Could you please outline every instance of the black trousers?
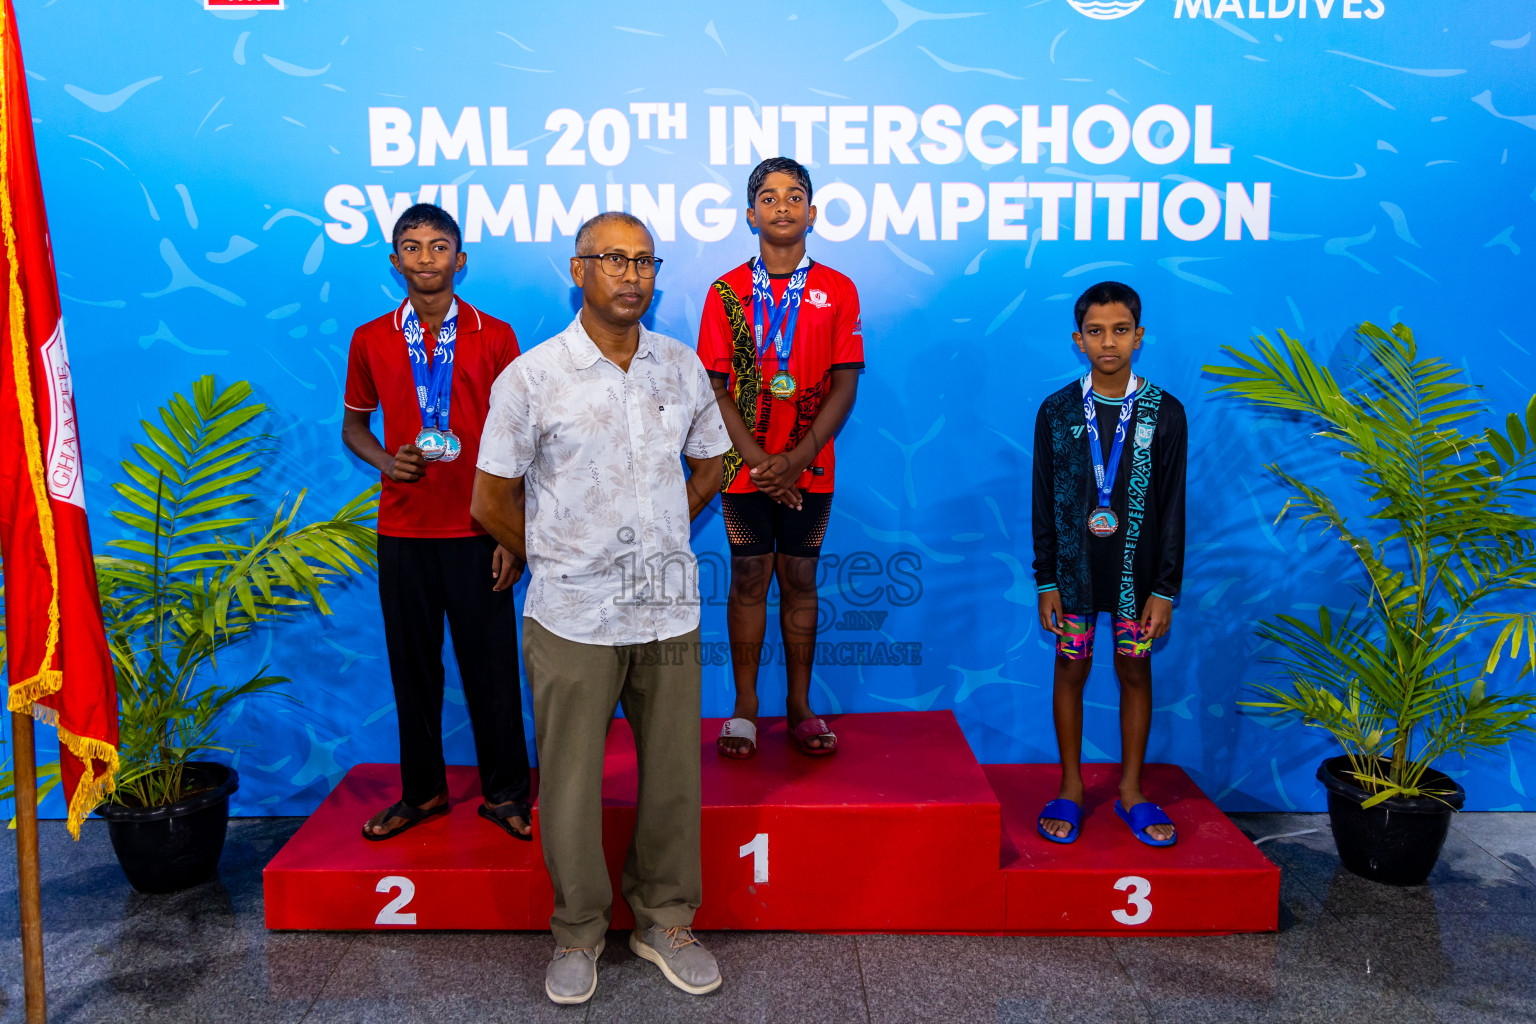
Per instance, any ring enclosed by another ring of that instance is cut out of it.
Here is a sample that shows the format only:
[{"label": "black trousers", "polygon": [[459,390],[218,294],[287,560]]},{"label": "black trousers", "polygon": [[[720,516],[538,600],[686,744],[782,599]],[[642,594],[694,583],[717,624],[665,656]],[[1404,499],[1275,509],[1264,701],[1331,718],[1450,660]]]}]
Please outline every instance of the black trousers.
[{"label": "black trousers", "polygon": [[490,537],[446,538],[403,538],[378,536],[378,576],[385,635],[399,726],[403,801],[415,807],[424,804],[446,788],[441,726],[444,690],[443,625],[445,614],[451,632],[476,750],[482,793],[490,804],[528,798],[530,777],[520,699],[516,613],[511,589],[493,592],[492,559],[496,544]]}]

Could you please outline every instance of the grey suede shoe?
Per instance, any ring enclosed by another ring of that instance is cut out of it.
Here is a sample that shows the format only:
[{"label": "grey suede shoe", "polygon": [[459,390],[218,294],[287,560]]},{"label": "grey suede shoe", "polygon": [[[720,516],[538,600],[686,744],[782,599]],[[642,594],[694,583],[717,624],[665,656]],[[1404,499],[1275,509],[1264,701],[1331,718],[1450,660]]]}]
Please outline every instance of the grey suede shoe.
[{"label": "grey suede shoe", "polygon": [[657,965],[669,982],[692,995],[706,994],[719,987],[722,980],[716,960],[693,935],[689,927],[664,928],[652,926],[646,929],[632,932],[629,941],[630,949],[637,955]]},{"label": "grey suede shoe", "polygon": [[584,1004],[594,994],[597,981],[596,963],[604,948],[604,941],[600,940],[595,949],[584,947],[557,947],[546,972],[546,993],[553,1002],[564,1005]]}]

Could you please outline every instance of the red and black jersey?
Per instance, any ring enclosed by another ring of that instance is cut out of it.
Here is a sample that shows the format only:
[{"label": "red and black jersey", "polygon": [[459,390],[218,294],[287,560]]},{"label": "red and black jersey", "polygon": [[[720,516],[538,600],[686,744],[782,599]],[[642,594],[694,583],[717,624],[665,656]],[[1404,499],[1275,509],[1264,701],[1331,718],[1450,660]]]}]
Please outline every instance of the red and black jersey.
[{"label": "red and black jersey", "polygon": [[[486,533],[470,515],[470,502],[481,435],[488,411],[490,390],[497,376],[520,354],[511,326],[459,300],[449,425],[464,445],[460,457],[449,463],[429,463],[421,480],[402,484],[384,476],[376,529],[380,535],[400,537],[465,537]],[[362,411],[382,410],[384,448],[392,454],[413,441],[423,426],[402,325],[409,298],[399,308],[356,329],[351,342],[344,401],[347,408]],[[424,343],[430,360],[435,350],[436,337],[427,330]]]},{"label": "red and black jersey", "polygon": [[[771,455],[793,449],[804,439],[828,391],[832,370],[863,368],[864,358],[859,298],[856,287],[847,276],[814,261],[810,264],[793,337],[788,369],[798,384],[793,399],[772,398],[766,385],[781,368],[773,345],[755,357],[757,378],[755,414],[749,422],[760,446]],[[741,384],[732,360],[740,338],[717,288],[722,285],[734,294],[745,320],[746,344],[752,344],[754,312],[751,260],[721,276],[706,298],[697,348],[698,355],[709,375],[728,380],[732,395],[737,397]],[[829,438],[797,485],[802,490],[817,493],[833,492],[835,460],[833,440]],[[724,489],[728,493],[748,493],[757,489],[744,469],[733,477]],[[774,303],[781,300],[792,274],[770,275]]]}]

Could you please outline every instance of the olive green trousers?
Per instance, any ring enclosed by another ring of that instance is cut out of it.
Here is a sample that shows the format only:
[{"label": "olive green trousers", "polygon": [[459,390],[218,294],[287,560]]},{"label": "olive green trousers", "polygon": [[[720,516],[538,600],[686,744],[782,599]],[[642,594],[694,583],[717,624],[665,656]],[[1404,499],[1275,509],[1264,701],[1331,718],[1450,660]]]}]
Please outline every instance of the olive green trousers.
[{"label": "olive green trousers", "polygon": [[531,618],[523,618],[523,663],[532,693],[538,761],[538,832],[555,895],[551,926],[558,947],[597,947],[611,922],[612,889],[602,846],[602,792],[605,739],[619,705],[634,734],[638,765],[637,817],[623,872],[621,890],[641,928],[689,926],[702,898],[700,855],[701,782],[699,630],[679,637],[638,645],[610,646],[580,643],[560,637]]}]

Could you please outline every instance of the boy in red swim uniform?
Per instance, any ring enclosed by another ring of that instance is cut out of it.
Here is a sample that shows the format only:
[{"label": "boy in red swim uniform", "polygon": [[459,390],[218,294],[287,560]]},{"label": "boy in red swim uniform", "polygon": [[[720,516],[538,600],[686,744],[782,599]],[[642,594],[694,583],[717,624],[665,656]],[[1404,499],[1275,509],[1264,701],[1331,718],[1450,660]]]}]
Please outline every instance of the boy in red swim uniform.
[{"label": "boy in red swim uniform", "polygon": [[858,293],[850,279],[806,256],[806,237],[815,220],[810,177],[804,166],[789,158],[769,158],[753,169],[747,185],[748,220],[758,233],[760,254],[716,280],[706,300],[697,352],[713,382],[733,449],[726,454],[722,510],[732,554],[727,615],[737,696],[732,718],[724,724],[716,748],[723,757],[748,758],[756,751],[757,673],[766,624],[766,599],[771,580],[777,577],[788,686],[786,707],[791,736],[805,755],[824,756],[836,751],[837,738],[808,702],[818,614],[816,586],[817,562],[830,514],[835,464],[832,440],[851,410],[864,360]]}]

